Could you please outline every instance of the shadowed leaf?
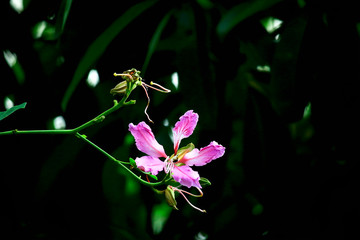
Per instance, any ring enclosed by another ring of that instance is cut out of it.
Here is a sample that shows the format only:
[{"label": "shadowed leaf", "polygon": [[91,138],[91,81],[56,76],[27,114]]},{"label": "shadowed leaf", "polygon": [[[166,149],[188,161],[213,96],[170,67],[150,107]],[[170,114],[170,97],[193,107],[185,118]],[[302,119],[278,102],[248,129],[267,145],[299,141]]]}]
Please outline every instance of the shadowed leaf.
[{"label": "shadowed leaf", "polygon": [[217,26],[216,30],[219,36],[223,38],[229,32],[238,24],[242,21],[253,15],[270,7],[282,1],[283,0],[258,0],[254,1],[250,1],[242,3],[234,7],[227,12],[220,21],[218,25]]},{"label": "shadowed leaf", "polygon": [[72,95],[82,78],[87,73],[90,68],[99,58],[105,51],[114,38],[129,24],[137,17],[143,12],[157,2],[157,0],[152,0],[150,1],[145,1],[135,5],[130,8],[121,16],[112,23],[89,47],[80,61],[76,69],[72,79],[64,95],[61,105],[63,111],[65,111],[68,103]]},{"label": "shadowed leaf", "polygon": [[145,72],[149,63],[150,59],[154,52],[161,36],[161,34],[163,31],[166,25],[167,24],[172,13],[172,11],[171,11],[167,13],[160,22],[154,33],[150,42],[149,45],[147,53],[142,70],[141,69],[142,74],[145,74]]}]

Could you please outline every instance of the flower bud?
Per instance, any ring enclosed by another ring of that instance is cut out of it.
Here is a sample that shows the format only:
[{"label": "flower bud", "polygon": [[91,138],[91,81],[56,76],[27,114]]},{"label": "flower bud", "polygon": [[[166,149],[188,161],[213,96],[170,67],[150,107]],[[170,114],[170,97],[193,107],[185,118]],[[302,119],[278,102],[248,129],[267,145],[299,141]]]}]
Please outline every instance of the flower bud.
[{"label": "flower bud", "polygon": [[173,187],[169,185],[164,191],[165,198],[169,206],[177,210],[179,209],[176,207],[177,203],[175,199],[175,193]]},{"label": "flower bud", "polygon": [[127,87],[127,82],[125,81],[123,81],[121,82],[114,87],[114,88],[110,90],[110,94],[116,95],[117,94],[121,95],[124,94],[125,94]]}]

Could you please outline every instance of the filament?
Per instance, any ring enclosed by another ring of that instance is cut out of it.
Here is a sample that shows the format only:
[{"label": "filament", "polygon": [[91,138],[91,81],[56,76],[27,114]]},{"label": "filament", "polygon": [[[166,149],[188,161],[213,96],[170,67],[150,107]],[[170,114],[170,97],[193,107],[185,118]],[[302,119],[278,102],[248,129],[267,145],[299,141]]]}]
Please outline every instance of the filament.
[{"label": "filament", "polygon": [[122,77],[124,76],[129,77],[132,81],[133,79],[133,77],[129,74],[122,74],[114,73],[114,76],[122,76]]},{"label": "filament", "polygon": [[[170,90],[165,88],[158,84],[151,82],[150,81],[150,85],[149,85],[145,83],[142,84],[144,84],[148,87],[160,92],[164,93],[168,93],[172,91]],[[154,85],[158,87],[160,88],[158,88],[154,87],[151,85]]]},{"label": "filament", "polygon": [[179,189],[179,191],[186,193],[189,195],[193,196],[194,197],[203,197],[203,193],[200,188],[196,187],[196,188],[199,192],[201,194],[197,195],[193,194],[184,190]]},{"label": "filament", "polygon": [[[153,88],[161,92],[168,93],[172,91],[168,89],[167,89],[164,87],[158,84],[151,81],[150,84],[151,85],[153,85],[159,88],[160,88],[160,89]],[[159,90],[161,89],[162,89],[163,90]]]},{"label": "filament", "polygon": [[170,160],[168,156],[167,159],[165,161],[165,172],[167,175],[170,171],[171,173],[174,167],[174,163],[171,159]]},{"label": "filament", "polygon": [[145,109],[144,112],[150,122],[154,123],[150,118],[147,112],[148,106],[149,108],[150,100],[149,95],[148,95],[146,87],[145,88],[144,83],[141,84],[141,85],[143,88],[146,94],[148,101]]},{"label": "filament", "polygon": [[188,192],[175,188],[173,189],[177,191],[185,198],[185,199],[188,203],[190,206],[199,211],[206,213],[206,210],[201,209],[193,205],[186,197],[183,193],[184,192],[188,193]]}]

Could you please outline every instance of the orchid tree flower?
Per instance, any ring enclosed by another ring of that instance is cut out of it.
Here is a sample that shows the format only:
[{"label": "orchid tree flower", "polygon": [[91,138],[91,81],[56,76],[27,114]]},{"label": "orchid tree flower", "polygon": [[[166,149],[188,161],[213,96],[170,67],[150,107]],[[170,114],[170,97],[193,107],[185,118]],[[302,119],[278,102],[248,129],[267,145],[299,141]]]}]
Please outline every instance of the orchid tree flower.
[{"label": "orchid tree flower", "polygon": [[174,152],[171,156],[165,153],[163,146],[158,143],[150,127],[144,121],[136,125],[129,123],[129,130],[134,137],[136,145],[139,150],[148,155],[134,159],[138,168],[145,172],[149,172],[153,175],[157,175],[160,171],[164,171],[171,174],[171,175],[175,181],[188,188],[193,187],[201,188],[199,173],[191,168],[193,166],[203,166],[218,158],[223,157],[226,148],[214,141],[210,142],[208,146],[198,149],[191,143],[181,148],[179,148],[182,139],[187,138],[192,134],[197,124],[199,116],[193,110],[189,110],[179,119],[172,131],[173,132]]}]

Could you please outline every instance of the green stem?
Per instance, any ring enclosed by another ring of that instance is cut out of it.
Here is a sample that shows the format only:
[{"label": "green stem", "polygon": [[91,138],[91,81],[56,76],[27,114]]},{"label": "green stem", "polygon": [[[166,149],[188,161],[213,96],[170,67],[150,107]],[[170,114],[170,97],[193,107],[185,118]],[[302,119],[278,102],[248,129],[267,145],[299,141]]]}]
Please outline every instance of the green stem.
[{"label": "green stem", "polygon": [[126,98],[124,97],[120,102],[114,101],[114,106],[107,110],[102,113],[93,119],[82,125],[72,130],[75,132],[79,132],[86,128],[103,121],[107,115],[111,114],[112,113],[120,108],[125,105],[135,104],[136,102],[135,100],[131,100],[127,102],[125,102]]},{"label": "green stem", "polygon": [[120,108],[125,105],[135,104],[136,102],[135,100],[131,100],[127,102],[126,101],[130,93],[127,93],[121,100],[120,102],[114,101],[114,106],[107,110],[91,120],[73,129],[51,130],[16,130],[18,129],[8,131],[0,132],[0,136],[3,135],[27,134],[69,134],[67,135],[75,134],[91,126],[101,122],[105,119],[106,116],[112,113]]},{"label": "green stem", "polygon": [[123,164],[130,164],[127,162],[123,162],[118,160],[110,154],[108,153],[104,150],[88,139],[87,140],[86,136],[82,135],[79,133],[77,133],[76,136],[77,137],[82,140],[84,141],[99,151],[109,159],[115,162],[121,166],[123,168],[131,175],[136,178],[139,182],[147,186],[153,186],[151,187],[157,186],[163,184],[166,180],[167,177],[165,177],[162,181],[153,183],[152,182],[148,182],[142,179],[138,176],[132,171]]},{"label": "green stem", "polygon": [[0,135],[11,135],[20,134],[24,135],[28,134],[73,134],[73,130],[70,129],[66,130],[19,130],[15,129],[15,130],[6,131],[2,132],[0,132]]},{"label": "green stem", "polygon": [[101,148],[94,143],[89,140],[86,136],[79,133],[81,131],[93,125],[103,121],[105,118],[107,116],[120,108],[125,105],[135,104],[137,102],[134,100],[126,101],[129,96],[131,92],[136,86],[131,84],[130,85],[120,102],[114,101],[114,106],[110,108],[91,120],[73,129],[51,130],[16,130],[18,129],[8,131],[0,132],[0,136],[3,135],[34,134],[56,134],[73,135],[82,140],[93,147],[99,151],[109,159],[115,162],[125,169],[128,173],[134,177],[141,183],[147,186],[153,186],[151,187],[157,186],[163,184],[168,180],[168,176],[165,176],[163,180],[159,182],[148,182],[142,179],[138,176],[132,171],[123,164],[130,164],[127,162],[123,162],[118,160]]}]

